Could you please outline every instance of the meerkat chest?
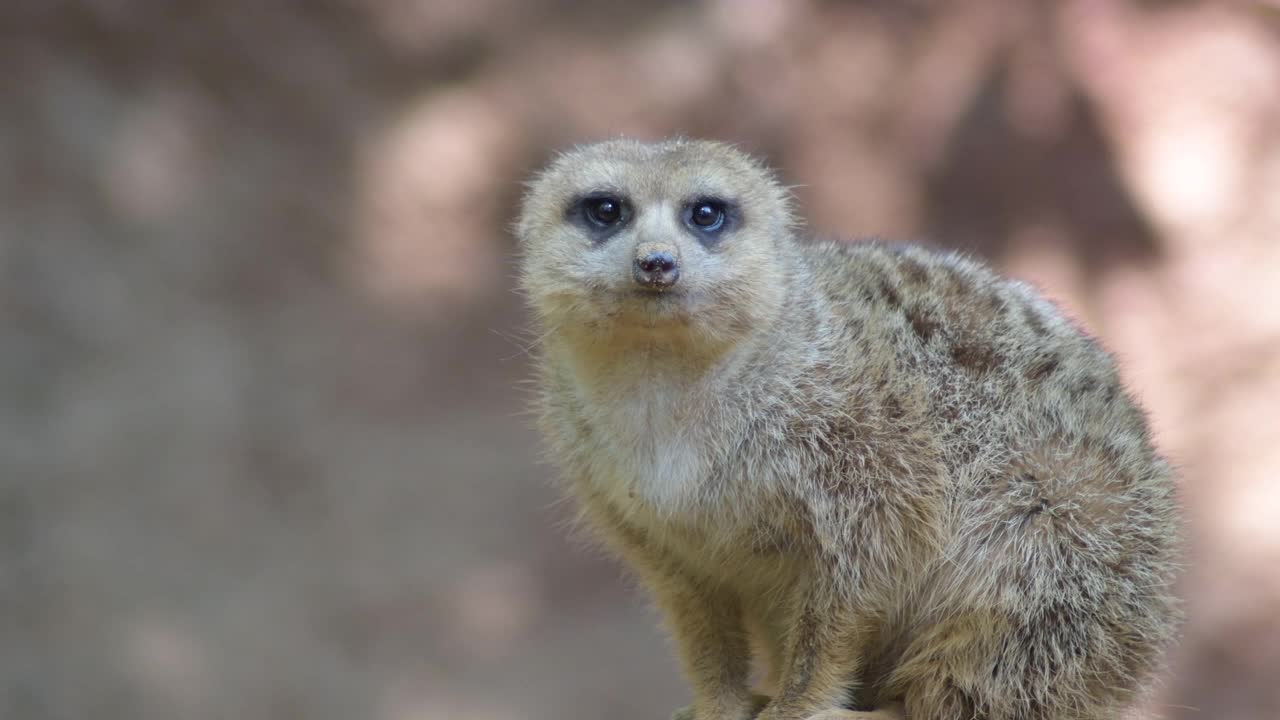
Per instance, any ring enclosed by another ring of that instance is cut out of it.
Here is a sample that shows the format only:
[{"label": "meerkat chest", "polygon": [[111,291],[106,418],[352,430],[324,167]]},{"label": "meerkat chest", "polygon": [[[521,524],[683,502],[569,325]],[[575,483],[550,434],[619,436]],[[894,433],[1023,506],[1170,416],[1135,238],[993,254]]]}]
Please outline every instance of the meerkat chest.
[{"label": "meerkat chest", "polygon": [[644,505],[656,509],[680,507],[697,495],[711,469],[712,457],[706,432],[692,424],[689,410],[666,398],[639,397],[620,400],[597,412],[592,424],[604,450],[601,472],[595,479],[612,499],[622,506]]},{"label": "meerkat chest", "polygon": [[[592,434],[607,436],[605,457],[588,481],[596,485],[599,500],[610,506],[605,516],[645,532],[649,538],[648,551],[664,554],[692,573],[722,583],[748,597],[775,598],[803,572],[800,534],[785,517],[769,517],[753,503],[751,494],[737,485],[750,480],[732,460],[717,456],[714,443],[701,428],[683,426],[654,417],[651,408],[632,408],[630,414],[619,413],[601,421]],[[739,488],[732,492],[724,492],[729,487]]]}]

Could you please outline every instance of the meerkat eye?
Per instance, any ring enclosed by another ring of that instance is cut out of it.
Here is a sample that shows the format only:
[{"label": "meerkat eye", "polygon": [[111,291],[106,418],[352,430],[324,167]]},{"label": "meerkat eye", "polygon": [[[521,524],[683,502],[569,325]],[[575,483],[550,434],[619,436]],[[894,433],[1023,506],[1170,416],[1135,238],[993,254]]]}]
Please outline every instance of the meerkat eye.
[{"label": "meerkat eye", "polygon": [[692,203],[685,209],[685,222],[702,233],[714,233],[723,228],[726,218],[726,204],[722,201],[711,199],[702,199]]},{"label": "meerkat eye", "polygon": [[607,227],[615,225],[623,220],[624,212],[624,203],[617,198],[608,196],[587,198],[583,205],[585,215],[589,221],[601,227]]}]

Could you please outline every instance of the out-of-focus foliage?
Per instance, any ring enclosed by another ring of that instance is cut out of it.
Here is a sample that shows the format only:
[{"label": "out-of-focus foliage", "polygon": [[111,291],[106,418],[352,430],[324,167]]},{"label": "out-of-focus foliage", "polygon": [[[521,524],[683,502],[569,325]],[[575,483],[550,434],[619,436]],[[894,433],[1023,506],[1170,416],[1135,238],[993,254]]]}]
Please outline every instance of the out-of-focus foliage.
[{"label": "out-of-focus foliage", "polygon": [[1257,720],[1280,716],[1280,146],[1280,12],[1274,2],[785,2],[738,0],[694,3],[360,0],[311,2],[12,0],[0,8],[0,716],[5,718],[368,718],[376,720],[664,717],[688,698],[651,618],[613,564],[570,542],[523,408],[527,334],[511,280],[515,249],[506,229],[528,172],[565,145],[616,134],[710,136],[738,142],[779,166],[818,235],[886,235],[969,249],[1042,286],[1122,357],[1124,377],[1150,408],[1161,444],[1182,468],[1193,561],[1185,582],[1190,622],[1167,685],[1146,710],[1155,717]]}]

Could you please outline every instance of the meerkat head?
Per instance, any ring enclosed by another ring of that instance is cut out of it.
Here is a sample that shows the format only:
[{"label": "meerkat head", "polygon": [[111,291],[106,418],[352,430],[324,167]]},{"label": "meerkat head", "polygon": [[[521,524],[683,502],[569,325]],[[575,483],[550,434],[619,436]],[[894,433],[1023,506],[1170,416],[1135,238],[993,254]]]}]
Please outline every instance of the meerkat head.
[{"label": "meerkat head", "polygon": [[792,260],[792,221],[785,190],[761,164],[727,145],[703,141],[676,140],[654,144],[617,140],[578,148],[559,157],[531,183],[517,227],[524,254],[522,283],[538,316],[554,331],[578,333],[585,337],[640,340],[651,345],[662,340],[722,346],[736,342],[773,322],[782,302]]}]

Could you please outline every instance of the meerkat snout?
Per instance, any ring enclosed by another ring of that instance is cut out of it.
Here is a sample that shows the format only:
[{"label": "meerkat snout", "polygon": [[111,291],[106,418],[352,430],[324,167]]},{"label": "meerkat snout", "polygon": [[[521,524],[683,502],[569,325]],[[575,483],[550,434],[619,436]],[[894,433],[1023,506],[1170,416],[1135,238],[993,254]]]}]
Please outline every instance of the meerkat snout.
[{"label": "meerkat snout", "polygon": [[657,290],[666,290],[675,285],[680,276],[680,263],[678,251],[675,247],[650,243],[644,243],[637,247],[633,264],[633,276],[636,283],[645,288]]}]

